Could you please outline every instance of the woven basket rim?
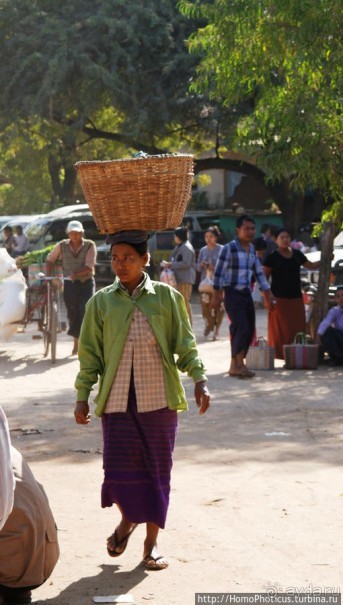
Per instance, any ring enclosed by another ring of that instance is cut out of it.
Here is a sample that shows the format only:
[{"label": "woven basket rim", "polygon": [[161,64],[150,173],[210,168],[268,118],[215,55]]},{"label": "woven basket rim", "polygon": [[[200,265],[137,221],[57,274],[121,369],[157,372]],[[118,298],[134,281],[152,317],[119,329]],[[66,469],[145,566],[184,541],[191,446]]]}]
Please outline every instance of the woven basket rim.
[{"label": "woven basket rim", "polygon": [[150,155],[143,157],[120,158],[116,159],[104,160],[87,160],[79,161],[75,163],[75,169],[85,165],[100,165],[116,163],[125,162],[147,161],[156,160],[158,161],[162,159],[169,158],[189,158],[194,159],[194,154],[186,154],[177,153],[171,154]]}]

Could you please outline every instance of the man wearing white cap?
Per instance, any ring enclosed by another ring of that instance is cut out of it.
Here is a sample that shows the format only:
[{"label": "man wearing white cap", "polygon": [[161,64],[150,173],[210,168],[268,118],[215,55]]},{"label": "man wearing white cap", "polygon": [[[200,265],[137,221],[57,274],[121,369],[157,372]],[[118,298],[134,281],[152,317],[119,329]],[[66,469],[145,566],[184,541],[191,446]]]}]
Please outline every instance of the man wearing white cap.
[{"label": "man wearing white cap", "polygon": [[61,261],[64,278],[65,276],[71,279],[64,282],[64,300],[67,310],[69,325],[68,334],[74,337],[73,355],[77,354],[78,350],[78,341],[86,303],[95,292],[95,284],[94,275],[95,271],[96,251],[95,243],[91,240],[84,239],[84,231],[82,223],[76,220],[72,220],[68,223],[66,231],[69,238],[58,243],[49,254],[47,258],[47,271],[50,275],[52,266],[56,261]]}]

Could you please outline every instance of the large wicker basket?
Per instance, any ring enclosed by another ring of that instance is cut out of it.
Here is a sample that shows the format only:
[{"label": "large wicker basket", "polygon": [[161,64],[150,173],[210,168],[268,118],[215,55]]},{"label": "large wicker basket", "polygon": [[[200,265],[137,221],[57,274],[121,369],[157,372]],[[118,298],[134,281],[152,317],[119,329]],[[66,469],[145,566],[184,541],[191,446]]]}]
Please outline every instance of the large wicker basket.
[{"label": "large wicker basket", "polygon": [[193,156],[184,154],[141,157],[137,158],[106,161],[86,161],[75,163],[84,195],[100,232],[106,234],[124,230],[138,229],[145,230],[154,230],[173,229],[180,225],[188,202],[191,196],[191,190],[193,175]]}]

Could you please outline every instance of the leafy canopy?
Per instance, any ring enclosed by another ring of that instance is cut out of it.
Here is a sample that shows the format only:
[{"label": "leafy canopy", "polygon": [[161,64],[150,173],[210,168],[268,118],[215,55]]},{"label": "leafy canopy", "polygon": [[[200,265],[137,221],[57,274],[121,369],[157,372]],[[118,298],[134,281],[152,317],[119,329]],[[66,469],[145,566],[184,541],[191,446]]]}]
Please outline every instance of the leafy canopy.
[{"label": "leafy canopy", "polygon": [[293,185],[303,190],[307,186],[319,188],[326,194],[341,199],[342,179],[342,132],[343,13],[341,0],[216,0],[212,2],[184,1],[180,4],[182,12],[191,17],[205,17],[207,24],[192,35],[189,40],[190,49],[202,55],[193,89],[199,92],[209,91],[211,97],[230,108],[245,101],[248,111],[240,118],[236,132],[235,143],[238,148],[253,156],[271,179],[291,179]]},{"label": "leafy canopy", "polygon": [[52,122],[67,124],[79,131],[100,108],[111,106],[124,116],[121,127],[126,133],[151,140],[156,132],[164,132],[166,126],[191,109],[187,93],[188,81],[196,60],[186,52],[184,41],[194,28],[194,24],[181,16],[172,0],[146,0],[140,3],[133,0],[83,0],[61,3],[50,0],[3,0],[0,12],[0,49],[2,60],[0,68],[0,111],[8,120],[38,116]]},{"label": "leafy canopy", "polygon": [[[202,114],[203,100],[188,91],[197,57],[188,53],[185,41],[195,28],[195,21],[186,18],[179,13],[176,0],[72,0],[68,3],[49,0],[1,0],[0,12],[0,132],[13,132],[15,137],[23,136],[25,140],[33,136],[35,149],[46,162],[45,169],[51,180],[54,196],[60,200],[72,197],[75,184],[73,166],[78,159],[118,157],[134,149],[143,149],[150,152],[179,149],[187,138],[199,146],[204,137],[199,135],[198,124],[208,121]],[[0,135],[0,144],[7,145],[8,139]]]}]

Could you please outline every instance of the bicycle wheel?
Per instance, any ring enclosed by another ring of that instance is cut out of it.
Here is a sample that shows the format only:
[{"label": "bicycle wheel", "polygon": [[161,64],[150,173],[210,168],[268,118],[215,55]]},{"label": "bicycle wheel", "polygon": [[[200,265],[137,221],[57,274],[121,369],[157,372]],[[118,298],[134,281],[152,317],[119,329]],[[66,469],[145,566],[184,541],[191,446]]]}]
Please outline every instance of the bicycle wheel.
[{"label": "bicycle wheel", "polygon": [[53,364],[56,360],[56,350],[57,338],[58,316],[58,309],[56,300],[51,302],[50,317],[50,336],[51,354],[51,358]]},{"label": "bicycle wheel", "polygon": [[49,325],[48,310],[47,305],[44,305],[41,310],[41,315],[40,320],[41,328],[43,336],[44,356],[45,357],[47,357],[49,351],[50,339]]}]

